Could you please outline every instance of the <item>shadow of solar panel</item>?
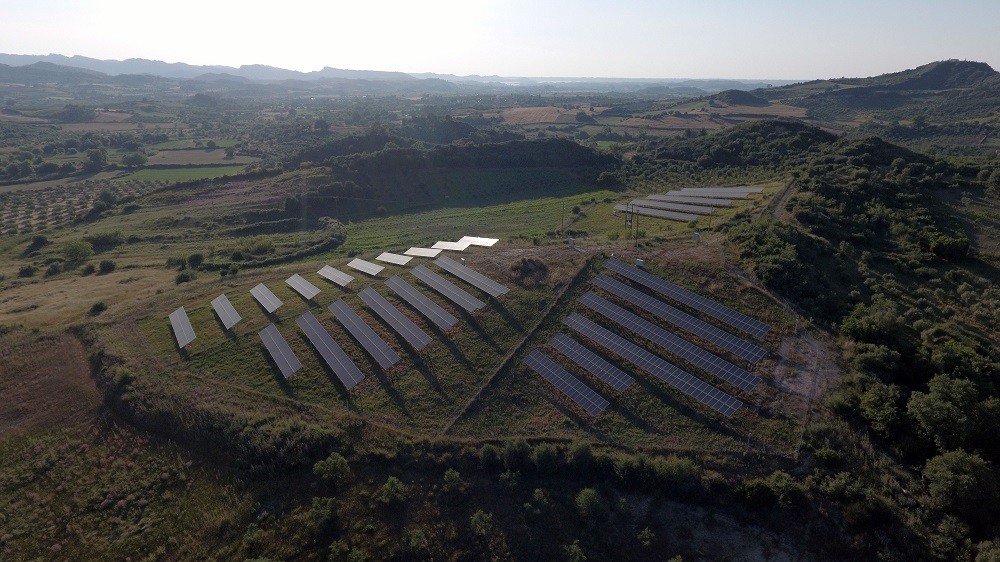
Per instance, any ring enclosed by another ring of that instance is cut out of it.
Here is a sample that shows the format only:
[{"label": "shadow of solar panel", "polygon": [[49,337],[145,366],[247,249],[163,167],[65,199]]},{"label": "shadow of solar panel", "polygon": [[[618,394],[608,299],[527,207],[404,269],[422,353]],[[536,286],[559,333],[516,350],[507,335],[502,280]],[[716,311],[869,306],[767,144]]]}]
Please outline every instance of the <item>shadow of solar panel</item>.
[{"label": "shadow of solar panel", "polygon": [[604,264],[607,268],[625,277],[643,285],[665,296],[717,319],[733,327],[759,338],[764,337],[770,329],[770,325],[735,311],[712,300],[630,265],[624,263],[616,259],[610,259]]},{"label": "shadow of solar panel", "polygon": [[486,293],[494,297],[499,297],[509,292],[508,288],[484,275],[456,261],[444,256],[434,260],[435,264],[451,274],[476,287]]},{"label": "shadow of solar panel", "polygon": [[177,309],[168,316],[179,348],[183,348],[196,339],[195,333],[183,306]]},{"label": "shadow of solar panel", "polygon": [[400,356],[359,317],[341,298],[328,307],[329,309],[344,326],[348,331],[379,364],[382,368],[387,370],[400,360]]},{"label": "shadow of solar panel", "polygon": [[363,374],[311,312],[307,312],[297,318],[296,323],[330,368],[347,389],[353,388],[364,378]]},{"label": "shadow of solar panel", "polygon": [[371,287],[367,287],[358,294],[362,300],[371,308],[415,349],[419,351],[432,342],[431,338],[422,330]]},{"label": "shadow of solar panel", "polygon": [[620,204],[615,206],[616,210],[640,215],[684,222],[689,222],[697,219],[698,215],[686,213],[635,206],[629,206]]},{"label": "shadow of solar panel", "polygon": [[286,280],[286,283],[303,297],[307,300],[311,300],[315,296],[320,293],[320,289],[309,282],[298,274],[294,274]]},{"label": "shadow of solar panel", "polygon": [[400,277],[394,276],[385,282],[394,292],[411,306],[443,330],[447,330],[458,324],[458,319],[424,295]]},{"label": "shadow of solar panel", "polygon": [[720,390],[653,354],[647,350],[598,325],[578,313],[573,313],[564,319],[564,323],[573,330],[615,353],[636,366],[727,417],[732,416],[743,404],[740,400]]},{"label": "shadow of solar panel", "polygon": [[265,285],[261,283],[251,289],[250,292],[265,310],[269,313],[273,313],[283,304]]},{"label": "shadow of solar panel", "polygon": [[434,290],[469,312],[473,312],[487,306],[481,301],[437,274],[428,269],[422,265],[418,265],[410,270],[414,275]]},{"label": "shadow of solar panel", "polygon": [[579,302],[624,327],[655,343],[669,352],[744,390],[750,391],[762,381],[759,377],[700,347],[687,341],[664,329],[598,296],[591,291],[581,297]]},{"label": "shadow of solar panel", "polygon": [[272,359],[278,367],[280,372],[286,379],[299,370],[302,365],[278,330],[276,326],[272,323],[258,333]]},{"label": "shadow of solar panel", "polygon": [[635,382],[633,378],[569,336],[559,333],[547,343],[555,349],[578,365],[616,390],[624,391]]},{"label": "shadow of solar panel", "polygon": [[575,402],[591,416],[596,416],[609,406],[609,402],[547,356],[536,349],[528,354],[525,359],[525,364],[552,384],[559,390]]},{"label": "shadow of solar panel", "polygon": [[214,310],[226,329],[230,329],[241,320],[241,316],[237,312],[225,294],[223,294],[210,301]]},{"label": "shadow of solar panel", "polygon": [[670,323],[690,333],[700,337],[748,361],[756,363],[767,355],[766,350],[673,307],[645,293],[601,273],[594,279],[593,284],[627,301],[638,309],[645,310]]}]

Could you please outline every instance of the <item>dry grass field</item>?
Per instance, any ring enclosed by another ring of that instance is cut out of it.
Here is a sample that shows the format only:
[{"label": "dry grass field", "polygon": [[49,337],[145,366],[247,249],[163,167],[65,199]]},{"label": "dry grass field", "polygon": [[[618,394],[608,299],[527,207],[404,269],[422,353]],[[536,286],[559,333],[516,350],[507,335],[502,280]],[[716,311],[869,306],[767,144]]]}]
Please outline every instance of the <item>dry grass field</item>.
[{"label": "dry grass field", "polygon": [[183,149],[181,150],[160,150],[148,158],[148,165],[181,165],[230,164],[247,164],[258,161],[258,158],[243,156],[236,156],[227,159],[224,149],[197,149],[189,150]]}]

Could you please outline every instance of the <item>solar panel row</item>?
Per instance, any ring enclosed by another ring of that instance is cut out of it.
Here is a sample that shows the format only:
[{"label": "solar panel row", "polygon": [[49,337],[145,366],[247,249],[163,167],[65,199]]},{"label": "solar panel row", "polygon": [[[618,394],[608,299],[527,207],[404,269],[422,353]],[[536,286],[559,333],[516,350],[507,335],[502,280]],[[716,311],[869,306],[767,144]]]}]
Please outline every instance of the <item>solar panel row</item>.
[{"label": "solar panel row", "polygon": [[634,206],[649,208],[658,209],[704,215],[710,215],[714,213],[715,208],[710,206],[696,205],[665,201],[640,199],[631,201]]},{"label": "solar panel row", "polygon": [[490,247],[497,243],[500,240],[498,239],[479,237],[468,236],[464,236],[457,242],[462,243],[467,243],[471,245],[481,246],[486,247]]},{"label": "solar panel row", "polygon": [[474,297],[468,293],[422,265],[418,265],[411,270],[414,275],[434,290],[469,312],[473,312],[486,306],[485,303]]},{"label": "solar panel row", "polygon": [[345,286],[355,279],[354,277],[328,265],[327,265],[317,272],[318,274],[342,287]]},{"label": "solar panel row", "polygon": [[358,294],[362,300],[371,308],[415,349],[419,351],[432,342],[431,338],[422,330],[371,287],[367,287]]},{"label": "solar panel row", "polygon": [[439,267],[494,297],[498,297],[509,292],[508,288],[484,275],[466,266],[447,257],[442,256],[433,262]]},{"label": "solar panel row", "polygon": [[418,247],[412,247],[404,252],[405,255],[417,257],[428,257],[432,258],[440,254],[442,250],[438,249],[434,249]]},{"label": "solar panel row", "polygon": [[394,276],[385,282],[394,292],[411,306],[430,320],[442,330],[447,330],[458,324],[458,319],[424,295],[400,277]]},{"label": "solar panel row", "polygon": [[609,259],[605,264],[607,268],[621,275],[685,305],[702,312],[756,337],[761,338],[770,330],[770,325],[735,311],[718,303],[633,266],[624,263],[616,259]]},{"label": "solar panel row", "polygon": [[282,301],[275,296],[265,285],[261,283],[251,289],[250,292],[260,304],[268,313],[272,313],[282,306]]},{"label": "solar panel row", "polygon": [[308,301],[320,293],[320,289],[315,286],[298,274],[294,274],[286,280],[286,283]]},{"label": "solar panel row", "polygon": [[760,378],[747,371],[704,349],[683,339],[668,331],[592,293],[588,292],[580,298],[580,303],[624,327],[655,343],[671,353],[746,391],[750,391],[760,383]]},{"label": "solar panel row", "polygon": [[378,275],[384,268],[384,267],[359,258],[356,258],[347,264],[347,266],[372,276]]},{"label": "solar panel row", "polygon": [[364,375],[311,312],[307,312],[297,318],[296,323],[330,368],[347,389],[351,389],[363,379]]},{"label": "solar panel row", "polygon": [[401,359],[399,355],[366,324],[341,298],[330,305],[329,309],[345,327],[348,331],[379,364],[384,369],[388,369]]},{"label": "solar panel row", "polygon": [[374,259],[381,261],[397,265],[406,265],[412,258],[412,256],[403,255],[387,252],[383,252]]},{"label": "solar panel row", "polygon": [[471,243],[467,242],[459,242],[441,241],[437,241],[432,247],[432,249],[446,250],[457,251],[463,251],[468,248]]},{"label": "solar panel row", "polygon": [[559,333],[549,341],[549,345],[598,378],[616,390],[622,392],[634,383],[634,379],[586,347],[565,334]]},{"label": "solar panel row", "polygon": [[241,317],[230,302],[225,294],[222,294],[211,301],[211,305],[226,329],[230,329],[241,320]]},{"label": "solar panel row", "polygon": [[272,323],[259,332],[259,336],[279,370],[286,379],[299,370],[302,366],[300,362],[294,354],[289,346],[278,330],[276,326]]},{"label": "solar panel row", "polygon": [[740,199],[748,199],[750,194],[749,192],[741,192],[729,191],[725,192],[721,191],[710,191],[688,192],[675,191],[674,193],[688,197],[699,198],[717,198]]},{"label": "solar panel row", "polygon": [[615,206],[615,210],[653,217],[686,222],[695,220],[699,217],[693,214],[634,206],[629,206],[620,204]]},{"label": "solar panel row", "polygon": [[767,351],[761,347],[729,333],[673,307],[662,301],[633,288],[602,273],[594,279],[593,284],[629,302],[639,309],[645,310],[670,323],[692,334],[700,337],[750,362],[756,362],[767,356]]},{"label": "solar panel row", "polygon": [[668,193],[663,195],[657,194],[651,194],[646,197],[647,200],[664,201],[671,202],[686,203],[716,207],[728,207],[732,205],[732,201],[729,199],[690,196],[682,195],[676,195],[672,193]]},{"label": "solar panel row", "polygon": [[617,354],[652,375],[657,377],[691,397],[728,417],[732,416],[742,405],[741,401],[703,381],[635,344],[600,326],[577,313],[571,313],[563,322],[575,331]]},{"label": "solar panel row", "polygon": [[685,193],[696,193],[712,191],[731,192],[740,192],[757,193],[762,192],[764,188],[761,186],[735,186],[731,187],[715,186],[710,187],[694,188],[683,188],[678,191]]},{"label": "solar panel row", "polygon": [[186,346],[196,339],[194,331],[189,319],[183,306],[170,313],[169,318],[178,345],[181,349]]},{"label": "solar panel row", "polygon": [[575,402],[591,416],[596,416],[609,406],[609,402],[555,362],[535,348],[525,357],[525,364],[552,384]]}]

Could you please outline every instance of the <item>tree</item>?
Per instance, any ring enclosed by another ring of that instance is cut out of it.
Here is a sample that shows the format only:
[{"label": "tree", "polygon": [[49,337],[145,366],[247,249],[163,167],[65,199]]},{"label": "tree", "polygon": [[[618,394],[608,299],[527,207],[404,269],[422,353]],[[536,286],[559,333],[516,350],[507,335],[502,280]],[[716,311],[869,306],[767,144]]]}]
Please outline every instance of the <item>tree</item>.
[{"label": "tree", "polygon": [[90,242],[83,240],[72,240],[65,245],[63,249],[63,255],[67,262],[71,264],[81,263],[91,257],[94,253],[93,247]]},{"label": "tree", "polygon": [[337,487],[342,486],[348,482],[351,476],[351,471],[348,462],[343,456],[336,452],[332,452],[327,458],[314,464],[313,469],[314,474],[319,477]]},{"label": "tree", "polygon": [[88,150],[86,154],[87,159],[84,163],[83,171],[90,172],[98,172],[108,165],[108,155],[107,150],[102,147]]},{"label": "tree", "polygon": [[379,490],[376,497],[384,504],[388,504],[401,503],[406,499],[409,492],[408,487],[403,484],[396,476],[390,476]]},{"label": "tree", "polygon": [[122,164],[128,167],[138,167],[143,165],[147,163],[148,159],[144,154],[137,152],[127,154],[122,157]]},{"label": "tree", "polygon": [[928,460],[923,471],[928,484],[928,490],[931,496],[939,506],[960,511],[972,511],[978,506],[992,502],[989,464],[979,456],[959,450],[944,453]]},{"label": "tree", "polygon": [[908,414],[917,423],[924,434],[933,440],[939,449],[944,451],[959,448],[970,438],[973,430],[973,419],[969,416],[974,414],[978,393],[975,385],[972,381],[952,378],[947,375],[941,374],[936,376],[929,382],[929,393],[916,392],[912,394],[907,407]]},{"label": "tree", "polygon": [[602,501],[600,496],[594,488],[585,488],[581,490],[576,499],[576,505],[581,516],[587,519],[595,518],[602,511]]},{"label": "tree", "polygon": [[492,532],[493,526],[493,518],[492,514],[487,513],[480,509],[473,514],[470,519],[470,528],[475,535],[485,538]]},{"label": "tree", "polygon": [[446,492],[464,492],[468,489],[469,483],[463,480],[460,473],[456,470],[452,468],[448,468],[444,474],[443,481],[443,490]]},{"label": "tree", "polygon": [[234,158],[235,154],[235,148],[231,146],[225,149],[225,155],[226,159],[230,159]]},{"label": "tree", "polygon": [[898,405],[902,397],[898,386],[875,383],[861,396],[861,413],[875,431],[883,437],[889,437],[899,421],[900,413]]},{"label": "tree", "polygon": [[187,263],[189,267],[196,268],[200,266],[204,261],[204,255],[200,253],[194,253],[187,257]]},{"label": "tree", "polygon": [[562,548],[568,562],[585,562],[587,559],[585,553],[579,543],[579,540],[574,540],[574,542],[568,545],[563,545]]}]

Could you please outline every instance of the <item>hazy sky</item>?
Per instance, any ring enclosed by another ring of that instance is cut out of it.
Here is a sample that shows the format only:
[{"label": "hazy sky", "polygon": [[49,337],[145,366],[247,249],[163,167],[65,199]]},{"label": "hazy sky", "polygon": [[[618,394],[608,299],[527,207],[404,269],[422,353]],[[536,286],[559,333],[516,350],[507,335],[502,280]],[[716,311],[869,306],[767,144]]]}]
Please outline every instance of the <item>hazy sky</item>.
[{"label": "hazy sky", "polygon": [[0,0],[0,53],[78,55],[105,59],[146,58],[174,62],[229,65],[263,64],[305,71],[324,67],[517,76],[561,76],[802,79],[874,75],[910,68],[936,60],[952,58],[982,61],[1000,69],[1000,0],[600,0],[431,0],[271,1],[177,0],[144,2],[113,0]]}]

